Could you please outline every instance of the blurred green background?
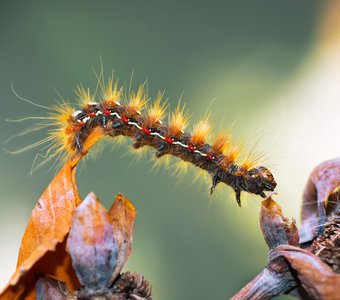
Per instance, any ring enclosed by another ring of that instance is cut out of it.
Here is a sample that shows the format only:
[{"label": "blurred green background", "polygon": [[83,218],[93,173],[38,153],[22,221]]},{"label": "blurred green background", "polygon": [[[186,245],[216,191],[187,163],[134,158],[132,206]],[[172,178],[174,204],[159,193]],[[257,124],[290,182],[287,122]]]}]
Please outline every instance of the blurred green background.
[{"label": "blurred green background", "polygon": [[[301,77],[304,69],[313,64],[313,51],[316,43],[317,29],[327,1],[245,1],[197,1],[0,1],[0,31],[1,35],[0,60],[0,128],[2,148],[14,150],[46,136],[46,132],[29,134],[5,144],[5,140],[24,129],[32,123],[7,123],[4,119],[31,116],[44,116],[48,112],[18,100],[10,89],[13,82],[17,94],[49,107],[58,97],[51,87],[55,87],[65,98],[75,101],[74,88],[80,82],[94,89],[97,82],[91,67],[99,71],[101,56],[107,76],[113,68],[121,83],[129,83],[131,74],[134,69],[133,87],[147,79],[150,98],[163,88],[173,109],[181,95],[189,110],[194,124],[209,108],[217,132],[237,121],[233,131],[251,148],[257,141],[259,150],[269,152],[269,161],[278,179],[289,169],[279,154],[283,147],[279,129],[291,121],[278,115],[283,111],[288,116],[293,114],[294,108],[285,97],[278,97]],[[171,169],[165,168],[155,172],[150,171],[153,165],[147,158],[131,164],[134,155],[124,155],[132,146],[128,140],[124,145],[112,149],[112,143],[107,143],[99,156],[88,160],[77,177],[82,196],[93,190],[106,207],[110,206],[116,193],[121,192],[136,205],[138,211],[132,255],[125,269],[141,272],[153,283],[155,299],[229,299],[261,270],[266,262],[267,249],[258,225],[259,197],[244,197],[244,207],[240,210],[235,203],[234,196],[227,187],[220,188],[219,193],[211,199],[208,194],[209,186],[200,180],[192,184],[193,172],[179,178],[170,177]],[[55,170],[39,169],[32,176],[28,175],[37,150],[32,150],[20,155],[13,156],[2,150],[0,158],[1,207],[0,211],[1,257],[0,279],[3,286],[15,267],[17,250],[28,219],[36,201],[55,174]],[[303,184],[295,188],[293,182],[281,179],[282,192],[293,189],[295,196],[287,207],[289,215],[299,216],[299,202]],[[290,134],[285,132],[284,144],[299,149],[299,145],[290,140]],[[308,160],[308,167],[298,176],[303,183],[313,164]],[[285,200],[283,196],[279,201],[285,209]]]}]

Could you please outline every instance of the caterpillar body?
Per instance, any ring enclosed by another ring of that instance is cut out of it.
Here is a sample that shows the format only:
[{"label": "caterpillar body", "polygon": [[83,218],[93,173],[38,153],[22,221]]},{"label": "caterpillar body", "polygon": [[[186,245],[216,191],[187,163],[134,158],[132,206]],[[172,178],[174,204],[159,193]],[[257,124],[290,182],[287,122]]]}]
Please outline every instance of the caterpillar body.
[{"label": "caterpillar body", "polygon": [[[126,97],[128,101],[125,105],[119,102],[123,96],[123,88],[118,88],[118,84],[111,77],[107,84],[101,82],[102,93],[100,102],[95,102],[88,89],[79,86],[77,93],[82,102],[82,108],[76,111],[66,102],[54,107],[54,112],[50,116],[56,128],[50,131],[50,136],[54,143],[54,154],[65,150],[74,157],[80,157],[85,156],[91,146],[104,136],[116,137],[122,135],[134,139],[133,148],[148,146],[155,149],[157,158],[167,155],[172,155],[208,172],[212,178],[210,193],[214,192],[217,184],[221,182],[229,186],[235,191],[237,204],[241,207],[241,192],[243,191],[266,197],[265,191],[273,191],[277,185],[271,172],[263,166],[256,166],[248,160],[240,165],[235,162],[238,152],[237,148],[230,147],[229,135],[218,135],[214,142],[207,144],[206,139],[211,127],[206,120],[198,122],[191,134],[184,131],[187,121],[187,115],[182,107],[178,106],[175,112],[171,114],[168,123],[162,122],[166,109],[166,103],[161,101],[163,96],[160,92],[153,105],[146,108],[147,99],[143,84],[136,92],[132,92]],[[146,113],[142,114],[144,108]]]}]

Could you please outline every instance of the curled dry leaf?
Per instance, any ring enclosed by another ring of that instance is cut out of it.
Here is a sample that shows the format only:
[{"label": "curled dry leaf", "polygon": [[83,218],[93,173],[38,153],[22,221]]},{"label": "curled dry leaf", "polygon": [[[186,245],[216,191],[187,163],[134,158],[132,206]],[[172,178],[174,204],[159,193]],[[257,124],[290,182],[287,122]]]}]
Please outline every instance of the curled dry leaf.
[{"label": "curled dry leaf", "polygon": [[296,247],[286,245],[284,246],[280,246],[272,250],[269,256],[269,265],[279,259],[284,258],[284,263],[288,263],[289,267],[294,270],[299,282],[300,291],[297,292],[306,299],[325,300],[340,300],[340,275],[333,272],[331,268],[315,255],[306,250]]},{"label": "curled dry leaf", "polygon": [[300,243],[304,243],[312,241],[313,239],[323,231],[323,225],[327,219],[326,217],[331,215],[334,210],[339,210],[339,205],[332,205],[332,203],[326,203],[330,196],[340,185],[340,158],[331,160],[326,161],[314,168],[309,178],[303,195],[302,218],[302,223],[300,229]]},{"label": "curled dry leaf", "polygon": [[79,197],[75,181],[75,169],[72,165],[71,159],[64,166],[50,184],[40,198],[33,211],[23,237],[19,253],[17,268],[9,282],[0,295],[0,300],[11,299],[35,299],[35,290],[34,288],[35,276],[40,273],[55,276],[66,282],[70,289],[74,289],[79,287],[79,283],[74,274],[69,257],[65,251],[65,237],[68,233],[71,225],[71,214],[74,209],[81,201]]}]

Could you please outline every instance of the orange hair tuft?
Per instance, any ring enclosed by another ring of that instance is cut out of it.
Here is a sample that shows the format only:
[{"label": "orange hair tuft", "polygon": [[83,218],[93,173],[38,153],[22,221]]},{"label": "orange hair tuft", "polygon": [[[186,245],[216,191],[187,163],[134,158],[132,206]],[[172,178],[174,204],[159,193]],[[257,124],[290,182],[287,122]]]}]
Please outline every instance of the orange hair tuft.
[{"label": "orange hair tuft", "polygon": [[166,101],[162,102],[163,97],[165,93],[158,92],[158,95],[155,101],[152,106],[151,106],[147,109],[146,122],[149,126],[153,127],[160,123],[166,113],[167,105]]},{"label": "orange hair tuft", "polygon": [[113,75],[112,77],[109,77],[109,79],[106,85],[103,84],[102,87],[102,91],[101,93],[103,101],[108,101],[112,103],[116,103],[121,97],[123,93],[123,88],[118,88],[118,80],[114,81],[113,79]]},{"label": "orange hair tuft", "polygon": [[136,93],[133,91],[130,93],[130,97],[129,102],[127,106],[127,111],[132,114],[140,113],[140,112],[143,108],[147,102],[146,93],[144,88],[145,84],[141,85],[140,85]]},{"label": "orange hair tuft", "polygon": [[243,162],[242,162],[240,166],[242,166],[240,167],[246,170],[249,170],[256,166],[258,164],[258,160],[254,158],[249,155],[249,156],[245,158]]},{"label": "orange hair tuft", "polygon": [[231,163],[235,162],[235,161],[239,155],[240,153],[240,146],[237,145],[233,145],[228,151],[226,155],[226,160],[230,162]]},{"label": "orange hair tuft", "polygon": [[231,136],[230,134],[226,134],[220,133],[214,141],[211,146],[211,150],[217,154],[218,155],[223,154],[229,146],[230,144]]},{"label": "orange hair tuft", "polygon": [[74,154],[75,150],[72,149],[71,145],[74,135],[73,126],[70,122],[70,115],[74,112],[74,108],[70,104],[65,101],[57,104],[52,107],[55,112],[50,114],[53,120],[51,125],[56,127],[48,131],[49,135],[53,137],[54,143],[52,147],[53,151],[53,154],[57,154],[64,151]]},{"label": "orange hair tuft", "polygon": [[193,144],[199,147],[203,146],[205,144],[207,137],[210,132],[212,128],[211,124],[206,120],[201,121],[194,126],[194,129],[191,140]]},{"label": "orange hair tuft", "polygon": [[187,126],[189,118],[188,113],[185,109],[185,105],[181,106],[180,102],[179,102],[175,110],[175,112],[171,114],[169,125],[169,130],[171,134],[175,137],[179,137],[184,131],[184,130]]},{"label": "orange hair tuft", "polygon": [[80,85],[78,85],[75,91],[77,95],[82,106],[87,106],[89,103],[94,102],[94,97],[90,94],[90,90],[89,88],[85,89],[81,83]]}]

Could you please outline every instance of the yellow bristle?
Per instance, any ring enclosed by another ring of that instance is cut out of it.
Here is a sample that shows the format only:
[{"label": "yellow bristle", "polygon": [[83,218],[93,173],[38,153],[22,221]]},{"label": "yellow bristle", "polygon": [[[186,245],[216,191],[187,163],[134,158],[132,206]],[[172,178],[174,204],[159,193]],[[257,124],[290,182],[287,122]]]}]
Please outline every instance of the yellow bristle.
[{"label": "yellow bristle", "polygon": [[229,146],[230,145],[231,135],[229,134],[224,134],[220,133],[212,144],[211,147],[212,151],[219,155],[220,154],[224,153]]},{"label": "yellow bristle", "polygon": [[171,135],[175,137],[177,137],[181,135],[184,131],[184,130],[187,126],[189,117],[188,113],[185,109],[185,105],[181,106],[180,102],[179,102],[174,113],[171,114],[169,125],[169,130]]},{"label": "yellow bristle", "polygon": [[135,166],[138,162],[147,161],[150,154],[148,147],[143,147],[137,148],[137,149],[133,147],[129,147],[126,153],[127,156],[131,156],[133,158],[129,158],[130,163],[129,164],[130,168],[131,167]]},{"label": "yellow bristle", "polygon": [[194,126],[194,128],[191,140],[193,144],[199,147],[203,146],[205,143],[207,139],[207,137],[210,132],[212,128],[211,124],[206,120],[203,120]]},{"label": "yellow bristle", "polygon": [[245,158],[241,164],[241,167],[246,170],[249,170],[255,167],[260,163],[258,162],[263,162],[265,155],[265,153],[264,152],[256,153],[254,151],[254,147],[250,152]]},{"label": "yellow bristle", "polygon": [[[211,182],[211,177],[208,173],[201,169],[192,170],[194,171],[192,178],[192,184],[196,184],[200,182],[206,183],[205,187],[206,186],[210,186]],[[196,186],[201,187],[205,185],[199,184]]]},{"label": "yellow bristle", "polygon": [[241,168],[246,169],[244,170],[249,170],[256,166],[256,165],[258,162],[258,161],[250,156],[249,156],[244,159],[244,160],[241,164]]},{"label": "yellow bristle", "polygon": [[144,84],[138,88],[137,93],[133,92],[133,90],[130,94],[130,97],[129,102],[127,106],[127,110],[132,113],[140,113],[140,112],[143,108],[147,102],[147,99],[144,87]]},{"label": "yellow bristle", "polygon": [[188,171],[190,164],[189,162],[181,160],[177,160],[172,163],[172,165],[167,169],[169,170],[171,175],[173,176],[181,179],[182,182],[183,178],[183,177]]},{"label": "yellow bristle", "polygon": [[118,88],[118,80],[114,81],[113,78],[114,77],[109,77],[108,81],[106,85],[104,83],[102,86],[102,97],[103,101],[107,101],[115,103],[116,102],[120,99],[123,93],[123,88]]},{"label": "yellow bristle", "polygon": [[150,170],[151,172],[154,171],[158,171],[162,169],[164,170],[169,168],[171,166],[172,158],[170,155],[165,155],[159,158],[154,157],[156,156],[151,156],[151,158],[150,158],[153,163],[153,165]]},{"label": "yellow bristle", "polygon": [[167,105],[167,101],[162,101],[164,93],[159,92],[157,97],[155,101],[152,106],[149,107],[147,111],[146,122],[148,126],[154,127],[161,122],[166,112]]},{"label": "yellow bristle", "polygon": [[50,115],[53,119],[52,125],[57,127],[49,131],[51,137],[52,135],[55,142],[53,146],[55,154],[63,151],[67,151],[74,154],[74,150],[71,147],[71,141],[73,137],[74,133],[71,125],[69,121],[71,115],[74,111],[74,108],[70,104],[64,101],[52,107],[56,113],[51,113]]},{"label": "yellow bristle", "polygon": [[82,106],[87,106],[90,102],[94,102],[94,97],[90,94],[90,90],[89,88],[85,89],[82,85],[78,85],[76,91],[75,91],[77,95]]}]

